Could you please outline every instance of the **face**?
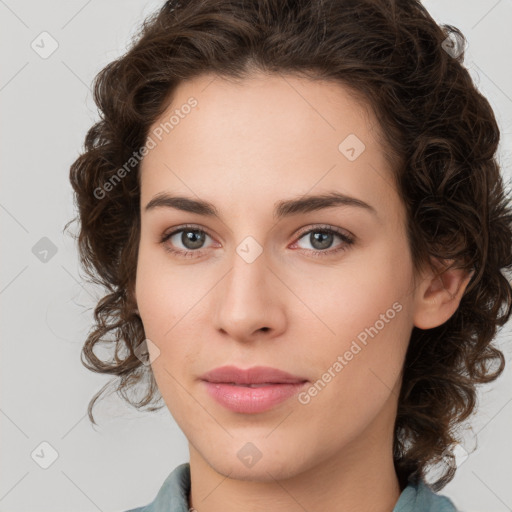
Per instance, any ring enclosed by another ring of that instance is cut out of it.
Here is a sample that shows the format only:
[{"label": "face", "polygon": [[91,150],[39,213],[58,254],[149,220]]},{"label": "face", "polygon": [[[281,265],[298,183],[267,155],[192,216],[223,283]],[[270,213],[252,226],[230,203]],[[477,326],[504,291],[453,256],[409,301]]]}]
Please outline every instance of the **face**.
[{"label": "face", "polygon": [[[151,355],[154,375],[167,407],[186,436],[192,453],[218,472],[235,478],[258,480],[296,475],[320,464],[345,462],[365,452],[377,453],[392,435],[402,367],[413,323],[413,268],[406,236],[404,207],[395,189],[390,168],[378,139],[376,119],[339,84],[313,81],[290,76],[256,75],[236,83],[207,74],[179,86],[167,111],[150,129],[151,147],[141,165],[141,231],[135,292]],[[201,379],[205,373],[228,364],[242,369],[264,366],[287,372],[305,383],[250,388],[242,386],[217,388]],[[311,196],[335,196],[339,200],[303,202]],[[192,201],[207,201],[215,214],[193,205]],[[215,389],[230,400],[231,408],[214,398]],[[164,195],[186,197],[190,202],[162,199]],[[272,401],[272,397],[289,392],[288,398]],[[251,466],[247,454],[260,459]],[[301,200],[294,206],[284,202]]]}]

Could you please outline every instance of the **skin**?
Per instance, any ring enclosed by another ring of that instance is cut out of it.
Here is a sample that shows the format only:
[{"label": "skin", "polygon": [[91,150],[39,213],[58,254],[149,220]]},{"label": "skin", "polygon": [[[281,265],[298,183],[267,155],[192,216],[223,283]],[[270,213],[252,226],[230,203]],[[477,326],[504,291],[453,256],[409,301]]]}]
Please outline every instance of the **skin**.
[{"label": "skin", "polygon": [[[415,276],[405,230],[406,212],[392,181],[392,172],[377,134],[378,125],[370,110],[355,101],[341,85],[290,76],[255,74],[237,83],[207,74],[179,85],[168,108],[152,129],[193,96],[199,102],[145,157],[141,165],[141,232],[135,291],[138,308],[150,346],[154,376],[166,405],[189,441],[191,477],[190,506],[201,512],[337,510],[391,511],[401,492],[393,465],[392,450],[393,428],[405,354],[413,326],[425,329],[442,324],[454,313],[470,277],[451,269],[438,277],[429,269]],[[209,397],[199,377],[205,372],[228,363],[243,368],[261,365],[275,367],[315,382],[349,349],[353,340],[397,303],[402,307],[307,405],[299,402],[296,396],[261,414],[233,413]],[[372,205],[378,215],[353,206],[337,206],[274,221],[272,213],[276,201],[336,190]],[[211,201],[221,213],[221,220],[166,207],[145,211],[145,204],[161,191]],[[180,232],[165,243],[177,249],[202,251],[200,255],[189,259],[166,251],[161,236],[189,223],[208,232],[202,246],[184,245]],[[327,224],[353,236],[355,242],[349,246],[335,235],[324,247],[303,232]],[[365,143],[365,150],[352,162],[337,147],[351,133]],[[255,238],[263,252],[250,264],[235,251],[247,235]],[[243,464],[236,453],[250,441],[261,453],[261,459],[250,468]],[[313,257],[313,250],[324,250],[325,256]],[[333,254],[326,252],[344,245],[346,249]]]}]

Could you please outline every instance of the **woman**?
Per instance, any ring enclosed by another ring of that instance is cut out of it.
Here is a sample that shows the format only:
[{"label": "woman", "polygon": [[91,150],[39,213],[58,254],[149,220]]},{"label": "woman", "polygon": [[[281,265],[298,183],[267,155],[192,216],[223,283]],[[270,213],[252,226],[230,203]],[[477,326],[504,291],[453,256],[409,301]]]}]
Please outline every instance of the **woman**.
[{"label": "woman", "polygon": [[[73,164],[70,175],[80,215],[79,249],[84,268],[109,291],[95,309],[95,325],[83,348],[84,364],[93,371],[117,375],[116,389],[130,404],[155,410],[163,400],[189,442],[190,461],[174,469],[151,504],[131,511],[303,510],[454,511],[453,501],[436,493],[455,476],[453,448],[459,440],[456,428],[475,409],[476,385],[496,379],[504,369],[504,356],[492,343],[498,330],[511,316],[511,286],[505,275],[512,268],[512,212],[495,156],[500,133],[489,102],[478,92],[462,63],[464,36],[453,26],[438,26],[418,1],[366,0],[362,1],[192,0],[184,3],[168,2],[146,22],[127,54],[102,69],[95,82],[95,100],[103,116],[87,133],[85,151]],[[110,343],[114,357],[103,361],[92,350],[100,343]],[[435,466],[442,474],[435,482],[426,482],[426,471]]]}]

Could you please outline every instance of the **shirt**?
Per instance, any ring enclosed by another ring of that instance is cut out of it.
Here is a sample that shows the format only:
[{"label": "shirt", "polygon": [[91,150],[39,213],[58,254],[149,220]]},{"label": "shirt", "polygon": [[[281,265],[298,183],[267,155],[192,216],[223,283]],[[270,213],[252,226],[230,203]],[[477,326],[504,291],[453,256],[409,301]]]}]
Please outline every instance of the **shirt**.
[{"label": "shirt", "polygon": [[[154,500],[146,506],[131,509],[125,512],[189,512],[188,496],[190,489],[190,466],[188,462],[176,467],[166,479]],[[448,497],[434,493],[422,479],[415,483],[410,482],[402,492],[392,512],[458,512],[453,503]]]}]

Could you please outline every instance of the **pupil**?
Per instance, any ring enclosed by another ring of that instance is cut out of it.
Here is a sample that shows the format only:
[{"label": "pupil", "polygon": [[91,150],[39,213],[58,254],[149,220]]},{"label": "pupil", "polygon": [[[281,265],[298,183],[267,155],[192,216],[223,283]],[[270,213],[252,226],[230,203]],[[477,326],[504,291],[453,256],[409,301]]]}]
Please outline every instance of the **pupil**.
[{"label": "pupil", "polygon": [[[204,235],[203,233],[199,234],[199,232],[195,231],[189,231],[182,233],[185,238],[185,239],[181,241],[185,243],[183,244],[191,249],[194,249],[199,248],[204,240]],[[189,246],[189,243],[193,244],[191,245],[193,246]]]},{"label": "pupil", "polygon": [[[316,242],[311,244],[318,249],[325,249],[330,247],[332,234],[328,233],[322,233],[318,232],[316,233],[312,233],[314,242]],[[320,240],[320,247],[317,247],[316,244],[317,243],[319,238],[324,240]],[[329,240],[329,243],[325,243],[326,239]]]}]

